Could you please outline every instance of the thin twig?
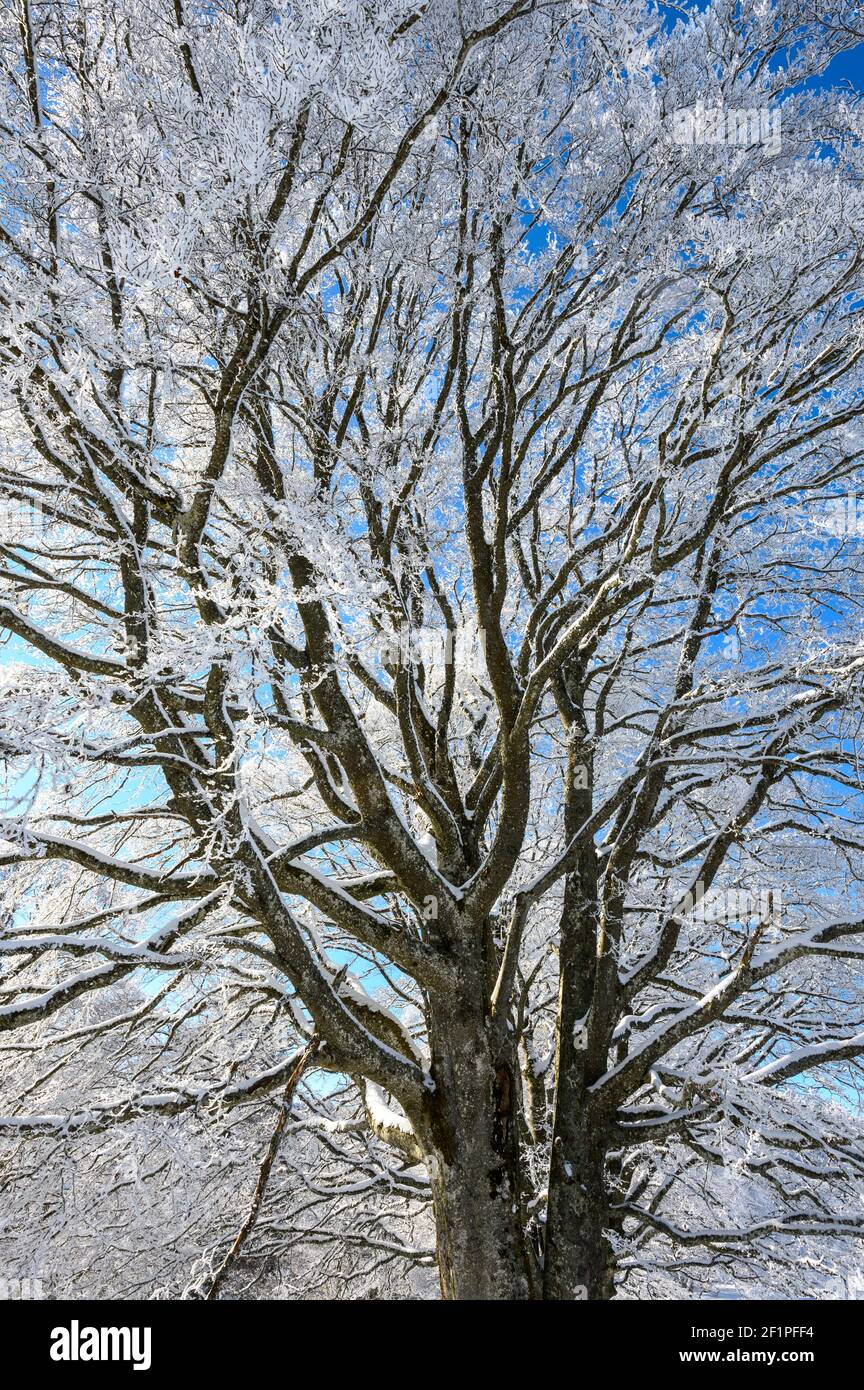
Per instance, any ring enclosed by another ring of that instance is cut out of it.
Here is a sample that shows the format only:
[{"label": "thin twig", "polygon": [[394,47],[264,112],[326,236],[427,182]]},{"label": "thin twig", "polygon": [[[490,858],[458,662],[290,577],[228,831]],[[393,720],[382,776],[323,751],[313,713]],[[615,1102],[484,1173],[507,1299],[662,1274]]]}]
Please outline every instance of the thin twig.
[{"label": "thin twig", "polygon": [[214,1300],[229,1271],[239,1256],[247,1238],[254,1228],[291,1108],[294,1092],[303,1074],[319,1048],[320,1038],[315,1034],[301,1054],[287,1081],[280,1104],[278,1116],[266,1154],[261,1164],[253,1197],[249,1212],[222,1264],[214,1274],[203,1297],[204,1301]]}]

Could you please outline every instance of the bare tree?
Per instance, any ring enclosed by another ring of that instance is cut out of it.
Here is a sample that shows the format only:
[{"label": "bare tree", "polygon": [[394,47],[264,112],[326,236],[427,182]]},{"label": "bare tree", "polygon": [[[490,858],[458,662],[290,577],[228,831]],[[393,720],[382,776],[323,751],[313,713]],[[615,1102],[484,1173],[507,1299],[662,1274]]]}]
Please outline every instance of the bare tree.
[{"label": "bare tree", "polygon": [[[862,163],[858,106],[819,81],[832,57],[864,39],[858,5],[728,3],[665,18],[640,0],[578,4],[491,0],[308,4],[18,0],[4,10],[2,289],[2,750],[8,770],[1,850],[5,1135],[85,1138],[131,1121],[280,1096],[313,1034],[321,1040],[303,1103],[320,1115],[354,1097],[352,1134],[367,1129],[418,1193],[428,1179],[444,1297],[603,1299],[675,1261],[735,1269],[750,1256],[792,1268],[804,1244],[817,1264],[864,1227],[854,1194],[864,1163],[854,1104],[860,1077],[862,592]],[[122,1065],[76,1089],[81,1038],[120,1029]],[[271,1110],[247,1138],[249,1196],[272,1136]]]}]

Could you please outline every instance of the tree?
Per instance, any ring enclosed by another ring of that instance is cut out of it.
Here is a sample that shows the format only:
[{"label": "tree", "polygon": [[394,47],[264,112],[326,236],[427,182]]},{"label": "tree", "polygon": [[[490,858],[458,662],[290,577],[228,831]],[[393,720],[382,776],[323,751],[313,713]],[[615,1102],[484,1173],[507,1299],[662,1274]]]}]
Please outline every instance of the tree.
[{"label": "tree", "polygon": [[[4,12],[2,295],[4,753],[2,1028],[11,1078],[7,1135],[97,1135],[126,1120],[278,1095],[311,1037],[321,1040],[302,1102],[320,1114],[347,1104],[410,1184],[427,1172],[444,1298],[600,1298],[677,1258],[704,1268],[823,1260],[864,1229],[854,1190],[864,1157],[855,1109],[860,1074],[862,570],[855,497],[862,471],[862,195],[858,105],[819,79],[834,56],[864,39],[859,7],[717,1],[704,11],[498,0],[308,4],[18,0]],[[133,1041],[103,1081],[76,1065],[79,1031],[123,1029]],[[247,1153],[250,1192],[268,1137],[253,1124]],[[747,1179],[747,1208],[731,1200],[724,1164]]]}]

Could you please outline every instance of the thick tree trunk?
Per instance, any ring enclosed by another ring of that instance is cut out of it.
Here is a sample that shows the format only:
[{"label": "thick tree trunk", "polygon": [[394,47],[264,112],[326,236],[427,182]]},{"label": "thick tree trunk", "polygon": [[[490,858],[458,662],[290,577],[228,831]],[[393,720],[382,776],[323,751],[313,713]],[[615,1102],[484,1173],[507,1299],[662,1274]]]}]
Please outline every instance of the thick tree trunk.
[{"label": "thick tree trunk", "polygon": [[533,1256],[528,1249],[518,1211],[514,1213],[505,1193],[488,1190],[488,1156],[475,1153],[452,1165],[438,1155],[432,1184],[437,1240],[438,1267],[442,1297],[448,1300],[485,1300],[525,1301],[540,1297],[538,1281],[530,1266]]},{"label": "thick tree trunk", "polygon": [[560,1144],[553,1155],[547,1213],[544,1270],[540,1267],[526,1230],[524,1194],[519,1180],[518,1153],[501,1154],[502,1112],[510,1105],[503,1093],[511,1081],[489,1067],[487,1058],[473,1056],[460,1068],[461,1085],[447,1096],[434,1121],[435,1146],[427,1139],[427,1158],[431,1179],[441,1293],[447,1300],[607,1300],[614,1295],[614,1262],[605,1232],[610,1220],[604,1177],[605,1156],[602,1144],[587,1128],[567,1148],[567,1159]]},{"label": "thick tree trunk", "polygon": [[422,1140],[430,1170],[442,1297],[451,1300],[527,1300],[539,1298],[541,1281],[534,1252],[527,1236],[519,1154],[517,1087],[519,1083],[515,1057],[491,1055],[484,1020],[454,1013],[437,1032],[447,1046],[433,1049],[432,1072],[436,1085],[423,1120]]},{"label": "thick tree trunk", "polygon": [[547,1300],[608,1300],[614,1296],[614,1262],[611,1248],[605,1234],[610,1223],[608,1202],[604,1178],[605,1156],[602,1139],[588,1124],[582,1124],[566,1145],[561,1141],[553,1146],[547,1214],[543,1297]]},{"label": "thick tree trunk", "polygon": [[[543,1298],[549,1300],[610,1300],[614,1291],[614,1268],[611,1249],[604,1233],[610,1222],[605,1176],[609,1121],[592,1102],[590,1084],[604,1069],[608,1052],[611,1011],[603,994],[610,962],[598,959],[598,867],[593,837],[586,835],[566,880],[560,926],[559,955],[560,967],[553,1134],[546,1219]],[[592,815],[594,778],[592,748],[583,707],[584,693],[578,668],[571,666],[558,689],[559,701],[570,722],[570,750],[565,776],[565,832],[574,838]]]}]

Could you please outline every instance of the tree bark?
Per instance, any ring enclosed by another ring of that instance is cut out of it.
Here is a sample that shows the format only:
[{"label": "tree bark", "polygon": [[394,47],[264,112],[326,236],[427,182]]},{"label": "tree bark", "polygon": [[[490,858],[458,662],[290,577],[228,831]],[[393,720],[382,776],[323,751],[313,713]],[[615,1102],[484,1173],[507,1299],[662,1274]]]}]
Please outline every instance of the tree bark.
[{"label": "tree bark", "polygon": [[442,1298],[450,1300],[532,1300],[540,1297],[540,1279],[536,1256],[526,1233],[525,1195],[521,1175],[518,1124],[518,1070],[515,1055],[495,1053],[483,1015],[453,1008],[434,1031],[432,1076],[435,1082],[422,1122],[422,1140],[430,1172]]},{"label": "tree bark", "polygon": [[[608,1123],[591,1096],[590,1083],[603,1071],[608,1051],[608,1022],[598,996],[603,962],[598,963],[597,928],[598,865],[593,837],[586,835],[566,882],[560,923],[558,1000],[553,1134],[546,1218],[543,1297],[547,1300],[605,1300],[614,1297],[614,1268],[612,1252],[604,1232],[610,1221],[605,1175]],[[565,835],[574,838],[590,816],[593,803],[593,758],[578,669],[569,669],[556,690],[571,738],[564,788]]]},{"label": "tree bark", "polygon": [[557,1140],[553,1145],[548,1206],[543,1298],[550,1301],[581,1299],[596,1301],[611,1299],[614,1295],[614,1258],[605,1231],[611,1223],[605,1181],[605,1145],[603,1137],[584,1116],[567,1143]]},{"label": "tree bark", "polygon": [[430,1099],[424,1144],[431,1180],[441,1294],[446,1300],[607,1300],[614,1293],[614,1262],[605,1231],[610,1223],[605,1177],[606,1139],[586,1110],[564,1136],[555,1135],[547,1212],[545,1262],[542,1270],[528,1233],[525,1193],[521,1177],[514,1084],[519,1084],[508,1060],[494,1059],[475,1039],[475,1046],[460,1046],[448,1060],[451,1083],[444,1088],[439,1068],[435,1094]]}]

